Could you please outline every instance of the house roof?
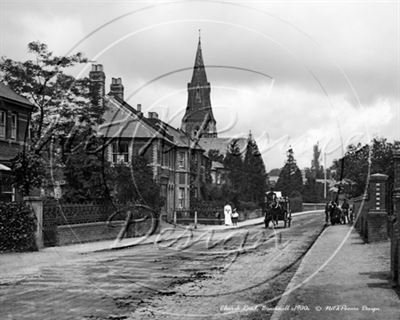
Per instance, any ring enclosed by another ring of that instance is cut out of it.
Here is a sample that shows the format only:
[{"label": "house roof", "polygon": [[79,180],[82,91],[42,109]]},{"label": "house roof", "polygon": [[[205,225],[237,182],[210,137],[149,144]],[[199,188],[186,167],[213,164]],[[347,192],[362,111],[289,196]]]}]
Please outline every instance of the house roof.
[{"label": "house roof", "polygon": [[189,147],[193,149],[202,150],[202,149],[198,143],[194,140],[186,133],[183,130],[172,127],[171,125],[159,119],[153,118],[149,119],[146,120],[148,121],[158,128],[163,128],[165,133],[166,134],[172,137],[175,144],[180,147]]},{"label": "house roof", "polygon": [[212,161],[211,169],[214,170],[220,169],[224,169],[225,168],[224,165],[219,162],[215,161]]},{"label": "house roof", "polygon": [[238,146],[242,154],[244,154],[246,150],[247,142],[247,138],[200,138],[199,143],[200,146],[208,153],[209,150],[216,150],[220,151],[221,154],[225,155],[227,151],[229,146],[233,140],[237,140],[238,142]]},{"label": "house roof", "polygon": [[0,82],[0,96],[1,98],[5,98],[9,100],[21,103],[27,106],[33,107],[32,103],[31,103],[25,98],[19,95],[5,85]]},{"label": "house roof", "polygon": [[99,130],[105,137],[114,138],[159,138],[164,140],[179,147],[189,147],[200,150],[201,148],[198,144],[187,135],[184,131],[177,129],[157,118],[145,118],[142,113],[138,111],[123,100],[115,96],[107,96],[105,100],[107,108],[104,115],[105,122],[99,126]]},{"label": "house roof", "polygon": [[140,121],[140,118],[138,114],[133,112],[132,111],[130,106],[122,103],[113,97],[108,96],[105,100],[106,110],[103,116],[105,122],[99,126],[98,129],[105,137],[112,138],[131,138],[135,137],[140,138],[152,138],[158,135],[151,126],[146,124],[144,121]]}]

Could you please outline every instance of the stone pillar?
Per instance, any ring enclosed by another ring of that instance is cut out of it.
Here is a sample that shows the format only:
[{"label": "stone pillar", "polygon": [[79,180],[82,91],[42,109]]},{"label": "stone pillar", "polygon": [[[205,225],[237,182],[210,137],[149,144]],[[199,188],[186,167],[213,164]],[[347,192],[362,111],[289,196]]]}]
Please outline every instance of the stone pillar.
[{"label": "stone pillar", "polygon": [[44,247],[43,234],[43,201],[41,197],[35,196],[30,196],[28,197],[24,197],[24,199],[25,203],[29,206],[34,213],[36,218],[37,225],[36,226],[35,239],[38,250]]},{"label": "stone pillar", "polygon": [[391,243],[391,270],[392,280],[398,285],[400,285],[400,149],[395,149],[397,150],[393,150],[394,168],[394,175],[393,198],[393,204],[394,210],[392,219],[393,223]]},{"label": "stone pillar", "polygon": [[388,216],[386,205],[387,184],[388,176],[384,174],[374,174],[370,176],[370,184],[369,189],[371,205],[370,209],[367,215],[367,242],[373,242],[387,240],[388,238],[387,230]]}]

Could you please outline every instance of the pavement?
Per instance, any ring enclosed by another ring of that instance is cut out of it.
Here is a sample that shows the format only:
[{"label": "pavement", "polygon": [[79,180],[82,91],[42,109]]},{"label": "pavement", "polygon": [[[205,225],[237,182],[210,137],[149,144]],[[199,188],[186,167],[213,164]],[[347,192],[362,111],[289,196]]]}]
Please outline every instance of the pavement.
[{"label": "pavement", "polygon": [[349,225],[336,225],[327,227],[302,260],[298,269],[288,286],[284,294],[275,309],[272,320],[312,319],[326,319],[330,320],[343,319],[400,319],[400,299],[392,287],[390,280],[390,241],[366,244],[355,230]]}]

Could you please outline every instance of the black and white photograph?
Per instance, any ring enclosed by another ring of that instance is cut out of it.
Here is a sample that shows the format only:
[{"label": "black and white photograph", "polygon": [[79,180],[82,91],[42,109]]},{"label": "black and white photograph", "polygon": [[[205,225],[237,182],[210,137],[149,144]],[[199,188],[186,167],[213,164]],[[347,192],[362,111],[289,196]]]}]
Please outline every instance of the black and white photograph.
[{"label": "black and white photograph", "polygon": [[13,320],[191,320],[285,320],[400,319],[400,0],[225,0],[0,0],[0,320]]}]

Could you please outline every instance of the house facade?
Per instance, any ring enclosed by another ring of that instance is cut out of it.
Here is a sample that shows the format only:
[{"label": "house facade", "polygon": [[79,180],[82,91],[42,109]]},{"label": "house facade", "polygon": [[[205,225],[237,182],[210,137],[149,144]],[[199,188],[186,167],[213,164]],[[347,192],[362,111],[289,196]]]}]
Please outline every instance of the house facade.
[{"label": "house facade", "polygon": [[[167,220],[172,220],[175,210],[190,210],[190,200],[192,195],[200,197],[200,186],[205,176],[205,161],[202,148],[182,130],[175,128],[161,120],[156,112],[148,112],[147,116],[143,114],[140,103],[133,107],[124,101],[123,86],[120,78],[113,78],[110,87],[110,92],[101,99],[95,99],[104,105],[105,111],[103,124],[99,126],[98,130],[105,140],[107,160],[112,164],[123,163],[128,165],[133,157],[139,155],[144,156],[152,169],[154,181],[159,184],[161,196],[166,200],[161,213],[166,216]],[[104,85],[105,75],[99,75],[99,71],[104,73],[101,65],[94,65],[89,76],[96,81],[101,80],[95,87],[98,93],[104,92],[100,85]]]},{"label": "house facade", "polygon": [[9,179],[11,168],[11,162],[23,148],[29,140],[29,123],[33,105],[26,99],[20,96],[6,86],[0,83],[0,201],[12,201],[17,200],[18,196],[12,187]]}]

